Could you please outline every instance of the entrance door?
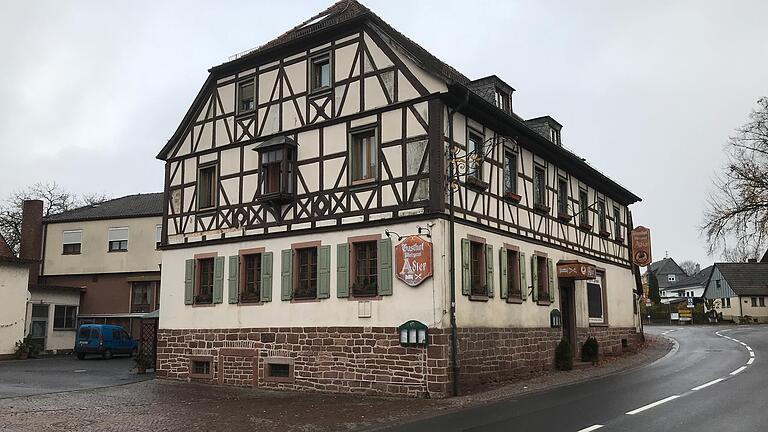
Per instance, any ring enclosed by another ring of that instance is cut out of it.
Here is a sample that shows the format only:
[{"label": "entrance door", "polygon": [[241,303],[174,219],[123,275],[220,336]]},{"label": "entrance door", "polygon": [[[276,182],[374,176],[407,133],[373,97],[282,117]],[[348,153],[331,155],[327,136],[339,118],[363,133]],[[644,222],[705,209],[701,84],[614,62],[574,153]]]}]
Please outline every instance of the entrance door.
[{"label": "entrance door", "polygon": [[569,340],[573,354],[575,355],[577,349],[576,342],[575,290],[575,283],[573,279],[559,279],[558,283],[560,291],[562,324],[563,337]]},{"label": "entrance door", "polygon": [[30,332],[30,342],[39,346],[42,350],[46,350],[46,338],[48,326],[49,310],[49,305],[45,304],[32,304],[32,312]]}]

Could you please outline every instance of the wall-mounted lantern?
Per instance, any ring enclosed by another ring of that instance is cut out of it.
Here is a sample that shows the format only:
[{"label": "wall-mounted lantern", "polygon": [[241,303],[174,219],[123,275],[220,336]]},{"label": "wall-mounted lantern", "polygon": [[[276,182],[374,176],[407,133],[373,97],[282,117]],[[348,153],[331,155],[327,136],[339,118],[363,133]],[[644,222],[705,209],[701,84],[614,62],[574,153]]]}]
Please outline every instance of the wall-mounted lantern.
[{"label": "wall-mounted lantern", "polygon": [[551,328],[560,328],[562,325],[562,317],[561,312],[557,309],[553,309],[550,314],[550,322]]},{"label": "wall-mounted lantern", "polygon": [[427,346],[428,327],[424,324],[415,320],[409,320],[398,327],[401,346]]}]

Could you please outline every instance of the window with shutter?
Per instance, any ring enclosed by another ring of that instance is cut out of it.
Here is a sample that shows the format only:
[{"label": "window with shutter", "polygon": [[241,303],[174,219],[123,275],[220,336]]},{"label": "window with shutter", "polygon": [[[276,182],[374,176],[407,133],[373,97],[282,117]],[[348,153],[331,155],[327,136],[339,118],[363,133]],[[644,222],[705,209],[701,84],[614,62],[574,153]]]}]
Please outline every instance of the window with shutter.
[{"label": "window with shutter", "polygon": [[206,258],[198,259],[196,265],[197,273],[195,291],[194,304],[211,304],[213,301],[214,273],[214,257]]},{"label": "window with shutter", "polygon": [[486,277],[486,269],[484,244],[470,240],[470,269],[471,291],[471,295],[476,296],[487,296]]},{"label": "window with shutter", "polygon": [[240,282],[241,296],[241,302],[247,303],[252,302],[257,302],[261,301],[262,264],[262,253],[251,253],[242,256],[242,277]]},{"label": "window with shutter", "polygon": [[293,294],[293,299],[312,299],[317,298],[318,266],[318,247],[307,247],[295,250],[295,260],[296,276]]}]

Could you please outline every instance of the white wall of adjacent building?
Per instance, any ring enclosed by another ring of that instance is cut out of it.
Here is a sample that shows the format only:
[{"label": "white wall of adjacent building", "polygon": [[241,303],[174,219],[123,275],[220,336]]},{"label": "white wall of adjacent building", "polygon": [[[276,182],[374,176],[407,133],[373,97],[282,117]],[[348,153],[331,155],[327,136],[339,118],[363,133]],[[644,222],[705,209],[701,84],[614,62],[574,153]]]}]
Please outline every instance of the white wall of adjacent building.
[{"label": "white wall of adjacent building", "polygon": [[8,263],[0,261],[0,296],[2,300],[0,304],[0,356],[13,354],[15,350],[15,343],[23,339],[25,334],[25,310],[28,293],[28,281],[29,269],[28,265],[22,265],[14,263]]}]

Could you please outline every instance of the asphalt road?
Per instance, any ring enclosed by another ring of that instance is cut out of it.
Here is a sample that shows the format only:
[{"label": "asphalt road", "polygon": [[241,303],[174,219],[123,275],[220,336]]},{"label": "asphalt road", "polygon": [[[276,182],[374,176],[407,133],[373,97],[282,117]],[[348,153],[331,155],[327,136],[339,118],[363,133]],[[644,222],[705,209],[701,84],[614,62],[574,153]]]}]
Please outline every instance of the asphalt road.
[{"label": "asphalt road", "polygon": [[78,360],[73,356],[58,356],[40,359],[0,361],[0,399],[5,398],[111,386],[144,380],[153,378],[153,374],[138,375],[130,371],[134,366],[133,360],[126,357],[115,357],[109,360],[88,357],[83,360]]},{"label": "asphalt road", "polygon": [[394,432],[419,431],[558,431],[586,432],[591,431],[759,431],[768,430],[768,363],[763,356],[768,356],[768,326],[670,327],[646,327],[646,333],[663,334],[678,342],[678,346],[665,357],[649,365],[619,374],[478,407],[467,409],[387,429]]}]

